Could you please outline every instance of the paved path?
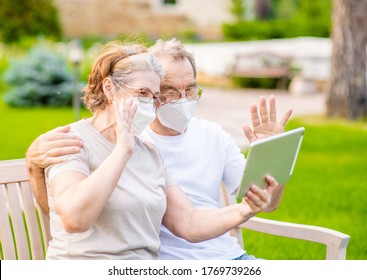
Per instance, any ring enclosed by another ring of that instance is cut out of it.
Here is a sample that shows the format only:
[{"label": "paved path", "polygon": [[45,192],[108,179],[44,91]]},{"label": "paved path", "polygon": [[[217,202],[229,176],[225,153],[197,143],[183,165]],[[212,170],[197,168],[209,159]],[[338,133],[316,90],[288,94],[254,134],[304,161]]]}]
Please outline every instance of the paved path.
[{"label": "paved path", "polygon": [[247,124],[252,125],[249,112],[249,107],[252,102],[258,104],[258,98],[262,95],[266,97],[272,94],[276,95],[277,109],[277,116],[280,118],[288,107],[293,107],[293,116],[310,115],[321,115],[325,113],[325,94],[292,95],[288,92],[267,90],[259,90],[241,89],[235,90],[208,88],[204,88],[203,95],[199,102],[196,112],[196,116],[220,124],[233,137],[241,149],[245,148],[248,144],[247,140],[243,134],[242,125]]}]

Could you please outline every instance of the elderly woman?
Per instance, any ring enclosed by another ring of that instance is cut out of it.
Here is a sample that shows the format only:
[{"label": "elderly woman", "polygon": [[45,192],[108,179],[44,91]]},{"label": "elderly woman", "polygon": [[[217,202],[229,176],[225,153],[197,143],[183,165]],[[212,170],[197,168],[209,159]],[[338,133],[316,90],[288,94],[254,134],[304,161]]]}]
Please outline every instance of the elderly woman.
[{"label": "elderly woman", "polygon": [[158,97],[162,74],[160,64],[142,45],[123,45],[116,43],[108,43],[95,61],[86,87],[83,91],[85,105],[93,113],[93,117],[71,124],[70,134],[76,135],[84,144],[78,153],[72,156],[65,162],[51,165],[45,169],[48,198],[50,208],[51,230],[52,239],[47,250],[47,259],[159,259],[159,233],[161,223],[178,236],[192,242],[197,242],[219,236],[253,216],[267,207],[278,186],[275,180],[270,180],[270,192],[263,192],[254,185],[240,204],[220,209],[196,210],[184,193],[167,172],[156,148],[142,141],[136,136],[154,117],[153,100]]}]

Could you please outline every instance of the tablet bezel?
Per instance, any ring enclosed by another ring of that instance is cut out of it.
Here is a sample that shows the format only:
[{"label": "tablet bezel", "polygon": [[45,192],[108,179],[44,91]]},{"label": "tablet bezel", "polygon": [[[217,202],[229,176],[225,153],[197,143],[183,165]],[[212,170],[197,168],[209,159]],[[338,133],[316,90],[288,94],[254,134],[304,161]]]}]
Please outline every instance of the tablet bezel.
[{"label": "tablet bezel", "polygon": [[267,188],[267,183],[265,179],[266,174],[274,177],[279,184],[284,184],[289,180],[293,172],[303,138],[305,127],[301,127],[296,129],[295,129],[262,139],[251,143],[248,152],[246,164],[241,182],[237,192],[237,198],[242,199],[251,184],[254,184],[263,189]]}]

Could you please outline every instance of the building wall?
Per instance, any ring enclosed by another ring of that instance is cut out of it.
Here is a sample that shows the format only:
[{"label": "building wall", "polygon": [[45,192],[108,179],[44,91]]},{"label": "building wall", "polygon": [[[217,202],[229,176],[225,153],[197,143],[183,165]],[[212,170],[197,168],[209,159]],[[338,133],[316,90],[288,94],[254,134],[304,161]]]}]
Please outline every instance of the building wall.
[{"label": "building wall", "polygon": [[101,36],[114,37],[123,34],[145,34],[152,37],[169,36],[187,31],[193,31],[199,34],[202,38],[211,39],[217,39],[221,37],[220,26],[222,21],[228,20],[230,0],[177,0],[177,4],[173,6],[169,5],[163,5],[161,0],[54,0],[56,7],[58,7],[60,18],[63,28],[64,35],[68,37]]},{"label": "building wall", "polygon": [[217,39],[222,37],[221,32],[221,25],[223,22],[227,22],[231,21],[232,17],[229,12],[231,4],[231,0],[178,0],[177,5],[179,8],[181,13],[187,16],[190,21],[195,25],[197,31],[202,37],[210,39]]},{"label": "building wall", "polygon": [[232,18],[229,11],[230,10],[231,2],[230,0],[182,0],[179,2],[182,8],[183,13],[187,15],[190,20],[200,27],[216,26],[220,26],[222,22],[228,21]]}]

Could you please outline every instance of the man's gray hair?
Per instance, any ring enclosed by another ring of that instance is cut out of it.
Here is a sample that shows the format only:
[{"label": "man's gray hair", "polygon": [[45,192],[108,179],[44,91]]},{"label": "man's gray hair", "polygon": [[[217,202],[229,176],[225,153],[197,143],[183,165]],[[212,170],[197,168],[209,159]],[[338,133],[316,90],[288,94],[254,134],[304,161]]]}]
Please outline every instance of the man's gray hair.
[{"label": "man's gray hair", "polygon": [[161,57],[170,58],[176,61],[185,60],[183,59],[187,58],[192,66],[195,79],[197,74],[195,60],[193,54],[187,51],[184,46],[180,41],[175,38],[174,38],[167,41],[160,39],[152,46],[149,48],[149,52],[159,59]]}]

